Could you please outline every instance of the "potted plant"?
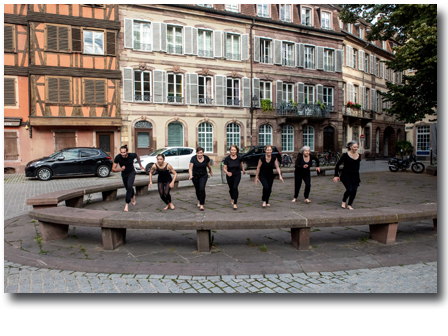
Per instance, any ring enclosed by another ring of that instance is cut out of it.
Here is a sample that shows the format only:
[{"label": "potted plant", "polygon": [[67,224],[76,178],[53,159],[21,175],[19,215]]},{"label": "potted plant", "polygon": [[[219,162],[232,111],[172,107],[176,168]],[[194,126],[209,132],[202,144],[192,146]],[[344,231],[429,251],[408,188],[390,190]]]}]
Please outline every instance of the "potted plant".
[{"label": "potted plant", "polygon": [[317,104],[320,106],[321,110],[325,110],[326,107],[324,103],[321,103],[318,99],[316,103]]},{"label": "potted plant", "polygon": [[272,106],[272,103],[270,99],[261,99],[261,106],[263,113],[272,113],[271,111],[275,110],[274,109]]}]

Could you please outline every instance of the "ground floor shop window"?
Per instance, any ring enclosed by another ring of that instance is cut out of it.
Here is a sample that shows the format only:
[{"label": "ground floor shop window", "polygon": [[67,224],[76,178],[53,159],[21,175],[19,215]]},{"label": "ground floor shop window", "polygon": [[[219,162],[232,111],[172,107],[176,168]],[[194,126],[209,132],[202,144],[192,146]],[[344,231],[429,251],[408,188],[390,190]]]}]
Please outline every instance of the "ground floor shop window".
[{"label": "ground floor shop window", "polygon": [[303,142],[304,146],[309,146],[312,152],[313,150],[314,152],[314,129],[312,126],[306,125],[303,129]]},{"label": "ground floor shop window", "polygon": [[291,125],[286,125],[282,127],[282,151],[293,151],[294,149],[294,129]]},{"label": "ground floor shop window", "polygon": [[268,145],[272,145],[272,128],[270,125],[264,124],[265,125],[261,125],[259,129],[259,145],[264,146]]},{"label": "ground floor shop window", "polygon": [[227,125],[227,150],[228,152],[231,145],[236,145],[239,149],[240,147],[240,126],[236,123],[231,123]]},{"label": "ground floor shop window", "polygon": [[212,153],[213,151],[213,127],[210,123],[206,122],[204,122],[199,125],[198,130],[198,143],[200,147],[204,148],[205,152]]}]

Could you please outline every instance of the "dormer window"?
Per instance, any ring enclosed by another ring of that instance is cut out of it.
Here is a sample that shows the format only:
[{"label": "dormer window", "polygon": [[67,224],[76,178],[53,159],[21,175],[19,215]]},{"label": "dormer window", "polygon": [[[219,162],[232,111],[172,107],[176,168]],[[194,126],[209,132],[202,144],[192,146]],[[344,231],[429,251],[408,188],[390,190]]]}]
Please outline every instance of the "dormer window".
[{"label": "dormer window", "polygon": [[311,26],[312,24],[312,10],[309,8],[302,8],[302,25]]},{"label": "dormer window", "polygon": [[322,12],[321,23],[322,30],[323,29],[331,29],[331,24],[330,26],[331,18],[331,14],[327,12]]},{"label": "dormer window", "polygon": [[264,17],[269,18],[269,4],[257,4],[257,15],[261,17]]},{"label": "dormer window", "polygon": [[281,21],[285,21],[289,22],[292,21],[291,18],[291,5],[280,5],[280,19]]}]

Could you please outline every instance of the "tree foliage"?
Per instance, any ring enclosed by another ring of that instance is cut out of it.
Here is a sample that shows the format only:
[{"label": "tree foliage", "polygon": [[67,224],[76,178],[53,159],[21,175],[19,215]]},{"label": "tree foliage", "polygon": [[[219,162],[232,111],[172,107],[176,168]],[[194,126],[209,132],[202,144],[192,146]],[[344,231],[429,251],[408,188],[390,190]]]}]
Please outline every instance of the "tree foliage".
[{"label": "tree foliage", "polygon": [[388,113],[395,114],[398,119],[411,123],[422,120],[427,115],[436,114],[437,104],[437,5],[433,4],[377,4],[355,5],[341,5],[340,19],[346,23],[355,23],[360,17],[372,24],[371,30],[366,36],[368,41],[393,39],[400,45],[395,48],[395,60],[385,62],[387,66],[395,71],[402,71],[410,69],[415,70],[415,75],[403,76],[403,84],[386,82],[389,92],[383,94],[383,100],[392,102],[391,109],[384,109]]}]

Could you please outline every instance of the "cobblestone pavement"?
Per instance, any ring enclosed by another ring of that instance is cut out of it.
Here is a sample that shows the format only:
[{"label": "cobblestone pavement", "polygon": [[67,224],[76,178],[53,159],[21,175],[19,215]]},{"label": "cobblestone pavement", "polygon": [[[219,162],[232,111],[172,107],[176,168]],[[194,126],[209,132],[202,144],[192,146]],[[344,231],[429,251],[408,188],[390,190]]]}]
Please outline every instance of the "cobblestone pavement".
[{"label": "cobblestone pavement", "polygon": [[42,269],[5,262],[4,268],[6,293],[437,293],[437,262],[413,265],[331,272],[321,272],[286,274],[203,276],[148,275],[89,273]]}]

